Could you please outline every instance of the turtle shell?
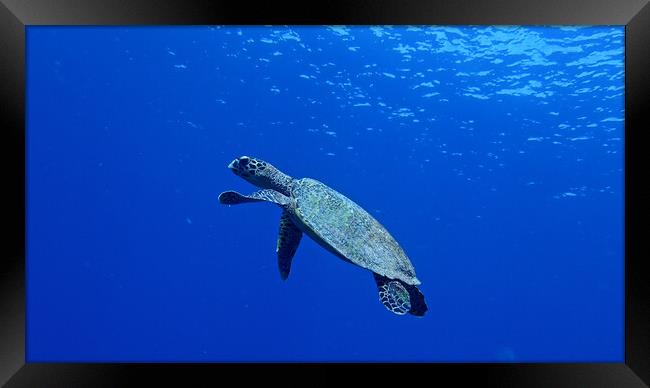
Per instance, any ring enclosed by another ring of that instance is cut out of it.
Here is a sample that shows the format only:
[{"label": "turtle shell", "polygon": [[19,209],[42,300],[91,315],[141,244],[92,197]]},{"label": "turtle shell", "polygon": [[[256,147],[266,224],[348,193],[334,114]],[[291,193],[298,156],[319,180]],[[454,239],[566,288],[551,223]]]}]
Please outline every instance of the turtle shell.
[{"label": "turtle shell", "polygon": [[399,244],[379,222],[361,207],[348,198],[322,183],[311,178],[305,178],[294,181],[290,192],[295,201],[295,216],[302,225],[305,232],[328,249],[342,258],[369,270],[392,279],[398,279],[412,285],[417,285],[421,283],[416,277],[414,267]]}]

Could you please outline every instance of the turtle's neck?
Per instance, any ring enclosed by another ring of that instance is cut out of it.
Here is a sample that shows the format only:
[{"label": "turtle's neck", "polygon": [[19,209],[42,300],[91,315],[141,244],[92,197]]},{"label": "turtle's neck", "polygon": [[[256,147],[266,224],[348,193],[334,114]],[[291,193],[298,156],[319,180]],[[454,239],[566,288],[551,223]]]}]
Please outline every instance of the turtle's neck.
[{"label": "turtle's neck", "polygon": [[287,196],[290,196],[291,187],[293,180],[293,178],[281,172],[277,169],[269,165],[267,168],[266,174],[269,180],[270,188],[279,192]]}]

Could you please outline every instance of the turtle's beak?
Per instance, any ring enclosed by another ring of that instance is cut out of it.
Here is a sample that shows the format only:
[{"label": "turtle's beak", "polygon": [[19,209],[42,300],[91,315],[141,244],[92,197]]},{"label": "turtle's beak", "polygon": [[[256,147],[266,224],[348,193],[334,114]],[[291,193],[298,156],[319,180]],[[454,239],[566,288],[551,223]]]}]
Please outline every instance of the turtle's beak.
[{"label": "turtle's beak", "polygon": [[233,171],[237,171],[236,170],[238,166],[238,159],[234,159],[227,167]]}]

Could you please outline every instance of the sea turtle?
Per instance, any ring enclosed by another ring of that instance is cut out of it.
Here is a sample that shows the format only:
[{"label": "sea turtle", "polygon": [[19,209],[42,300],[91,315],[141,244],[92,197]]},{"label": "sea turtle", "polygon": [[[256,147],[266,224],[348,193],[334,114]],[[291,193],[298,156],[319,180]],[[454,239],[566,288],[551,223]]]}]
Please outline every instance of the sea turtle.
[{"label": "sea turtle", "polygon": [[346,261],[372,271],[378,290],[380,300],[387,309],[398,315],[409,313],[418,316],[423,316],[427,310],[424,297],[417,286],[421,283],[417,278],[413,266],[403,250],[396,241],[378,221],[353,201],[319,181],[309,178],[295,179],[283,173],[267,162],[247,156],[243,156],[232,161],[228,166],[235,174],[263,190],[245,196],[234,191],[227,191],[219,194],[219,201],[223,204],[231,205],[252,202],[266,201],[279,205],[283,210],[280,220],[279,235],[276,249],[280,274],[282,279],[287,279],[293,257],[304,233],[333,254]]}]

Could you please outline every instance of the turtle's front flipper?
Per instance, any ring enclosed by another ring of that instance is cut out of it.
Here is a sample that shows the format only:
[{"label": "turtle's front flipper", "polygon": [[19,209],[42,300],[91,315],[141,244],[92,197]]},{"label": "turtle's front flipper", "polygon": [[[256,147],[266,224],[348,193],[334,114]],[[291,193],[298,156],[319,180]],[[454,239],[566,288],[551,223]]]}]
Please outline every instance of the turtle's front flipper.
[{"label": "turtle's front flipper", "polygon": [[281,277],[284,281],[288,278],[291,266],[293,256],[294,256],[300,242],[302,236],[302,232],[291,220],[286,210],[282,214],[280,221],[279,233],[276,250],[278,258],[278,265]]},{"label": "turtle's front flipper", "polygon": [[423,295],[416,286],[410,285],[396,279],[395,280],[373,273],[378,289],[380,300],[388,310],[396,314],[401,315],[408,313],[418,316],[423,316],[427,310]]},{"label": "turtle's front flipper", "polygon": [[220,194],[219,199],[220,203],[230,205],[234,205],[244,203],[266,201],[278,204],[282,206],[287,204],[290,202],[290,198],[276,191],[269,189],[265,189],[253,193],[249,195],[243,195],[234,191],[227,191]]}]

